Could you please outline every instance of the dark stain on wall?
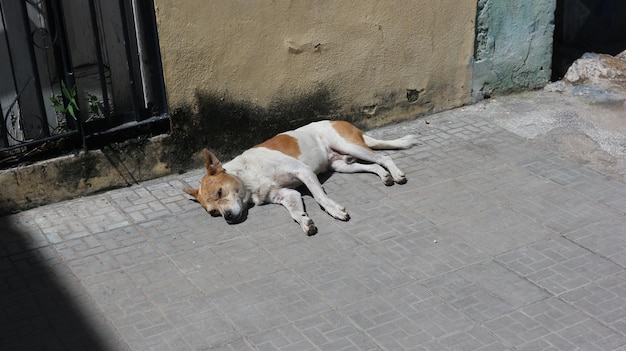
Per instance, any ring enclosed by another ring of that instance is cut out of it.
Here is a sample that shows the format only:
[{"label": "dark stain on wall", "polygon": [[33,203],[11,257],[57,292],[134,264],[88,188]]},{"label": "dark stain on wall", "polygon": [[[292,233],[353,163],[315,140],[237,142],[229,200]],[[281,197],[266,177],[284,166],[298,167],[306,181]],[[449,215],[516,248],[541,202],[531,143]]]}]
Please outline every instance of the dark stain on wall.
[{"label": "dark stain on wall", "polygon": [[100,175],[100,160],[92,153],[86,153],[72,159],[73,160],[69,164],[59,168],[59,172],[57,178],[54,183],[68,189],[74,189],[78,188],[78,185],[81,180],[87,180]]},{"label": "dark stain on wall", "polygon": [[191,156],[206,147],[213,151],[223,161],[229,160],[244,150],[273,136],[279,132],[295,128],[317,120],[338,118],[339,105],[332,99],[331,92],[327,89],[320,89],[314,93],[301,95],[287,100],[277,100],[264,107],[245,101],[238,100],[227,95],[198,90],[195,97],[195,106],[191,104],[174,109],[171,117],[172,123],[172,132],[167,149],[171,158],[172,169],[177,171],[198,167],[197,161]]}]

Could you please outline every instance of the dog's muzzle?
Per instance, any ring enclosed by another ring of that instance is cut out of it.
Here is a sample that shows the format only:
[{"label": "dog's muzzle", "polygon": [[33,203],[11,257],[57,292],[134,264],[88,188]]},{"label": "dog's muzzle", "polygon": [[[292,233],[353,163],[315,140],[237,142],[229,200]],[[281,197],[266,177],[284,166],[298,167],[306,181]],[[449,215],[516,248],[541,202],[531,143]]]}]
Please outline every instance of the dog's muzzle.
[{"label": "dog's muzzle", "polygon": [[233,224],[231,223],[236,223],[240,216],[240,212],[236,214],[229,210],[224,213],[224,218],[228,223]]},{"label": "dog's muzzle", "polygon": [[228,209],[223,212],[223,216],[227,223],[230,224],[235,224],[240,223],[245,220],[246,216],[246,209],[242,208],[244,207],[239,205]]}]

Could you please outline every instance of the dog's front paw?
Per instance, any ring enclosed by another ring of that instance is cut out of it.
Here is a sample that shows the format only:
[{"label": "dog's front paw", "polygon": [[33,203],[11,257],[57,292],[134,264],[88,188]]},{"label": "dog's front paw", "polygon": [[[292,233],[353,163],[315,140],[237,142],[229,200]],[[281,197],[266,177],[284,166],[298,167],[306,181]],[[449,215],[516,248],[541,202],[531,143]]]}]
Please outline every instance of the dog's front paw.
[{"label": "dog's front paw", "polygon": [[403,174],[397,177],[396,176],[395,182],[398,184],[403,184],[407,183],[407,179],[405,175]]},{"label": "dog's front paw", "polygon": [[328,214],[337,219],[344,221],[349,221],[350,217],[345,207],[344,207],[339,204],[328,198],[323,198],[318,201],[321,208],[327,212]]},{"label": "dog's front paw", "polygon": [[314,225],[312,221],[311,221],[310,225],[307,226],[305,230],[306,235],[308,236],[312,236],[316,234],[317,234],[318,230],[316,226]]},{"label": "dog's front paw", "polygon": [[317,234],[318,230],[314,223],[312,219],[310,219],[304,212],[300,221],[298,221],[301,226],[302,230],[304,231],[307,236],[312,236],[316,234]]},{"label": "dog's front paw", "polygon": [[346,213],[345,219],[342,220],[346,221],[349,221],[351,219],[350,215],[346,212]]},{"label": "dog's front paw", "polygon": [[348,213],[345,208],[339,205],[335,205],[337,206],[330,206],[324,207],[324,210],[333,217],[340,220],[345,221],[349,221],[350,217]]},{"label": "dog's front paw", "polygon": [[395,182],[391,174],[387,173],[382,177],[383,183],[387,186],[391,186],[395,184]]}]

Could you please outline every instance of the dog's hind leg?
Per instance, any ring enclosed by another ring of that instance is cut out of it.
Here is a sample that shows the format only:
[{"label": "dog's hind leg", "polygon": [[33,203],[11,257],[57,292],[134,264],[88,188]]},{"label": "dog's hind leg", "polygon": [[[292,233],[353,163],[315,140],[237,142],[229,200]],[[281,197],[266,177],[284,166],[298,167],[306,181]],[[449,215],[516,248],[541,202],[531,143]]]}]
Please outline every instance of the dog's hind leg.
[{"label": "dog's hind leg", "polygon": [[377,174],[382,180],[385,185],[390,186],[394,184],[394,180],[389,172],[383,167],[375,163],[369,164],[365,164],[356,162],[351,156],[345,156],[345,154],[342,158],[336,159],[331,163],[330,168],[334,171],[342,173],[352,173],[365,172]]},{"label": "dog's hind leg", "polygon": [[283,205],[288,210],[290,215],[301,227],[304,232],[309,236],[315,235],[317,233],[317,229],[312,220],[305,211],[301,195],[298,191],[286,188],[281,188],[274,191],[271,195],[271,202]]},{"label": "dog's hind leg", "polygon": [[359,145],[347,142],[345,142],[340,144],[332,146],[335,151],[341,154],[348,155],[363,161],[377,164],[382,166],[388,170],[396,183],[403,184],[407,182],[405,174],[398,168],[389,156],[376,153],[366,145]]},{"label": "dog's hind leg", "polygon": [[333,138],[329,145],[332,150],[340,154],[347,155],[363,161],[380,165],[388,170],[396,183],[403,184],[407,181],[404,173],[398,168],[390,157],[385,155],[377,154],[373,149],[406,149],[418,143],[418,138],[414,135],[408,135],[401,138],[390,140],[380,140],[364,134],[358,128],[346,123],[340,123],[340,131],[337,138]]}]

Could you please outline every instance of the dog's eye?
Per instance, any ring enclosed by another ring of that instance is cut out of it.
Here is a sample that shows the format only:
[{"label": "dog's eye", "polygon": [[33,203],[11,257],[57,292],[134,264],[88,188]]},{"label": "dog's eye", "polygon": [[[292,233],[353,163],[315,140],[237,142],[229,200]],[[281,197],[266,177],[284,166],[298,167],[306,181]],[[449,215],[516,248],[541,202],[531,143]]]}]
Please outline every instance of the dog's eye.
[{"label": "dog's eye", "polygon": [[217,197],[220,198],[221,198],[223,194],[222,189],[223,188],[220,188],[217,193]]}]

